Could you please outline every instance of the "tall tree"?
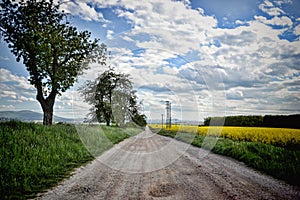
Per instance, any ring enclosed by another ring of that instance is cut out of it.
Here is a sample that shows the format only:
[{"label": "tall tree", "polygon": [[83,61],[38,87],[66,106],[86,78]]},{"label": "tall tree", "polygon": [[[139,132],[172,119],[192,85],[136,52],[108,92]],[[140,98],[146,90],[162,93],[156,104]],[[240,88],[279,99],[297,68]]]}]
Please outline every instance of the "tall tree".
[{"label": "tall tree", "polygon": [[60,4],[52,0],[23,0],[19,1],[3,0],[0,3],[0,31],[1,35],[8,45],[18,62],[22,59],[30,75],[29,82],[36,87],[37,93],[36,98],[40,104],[44,113],[43,125],[52,125],[53,109],[56,97],[71,87],[83,70],[88,68],[88,64],[92,61],[97,61],[104,65],[106,48],[104,44],[98,45],[98,39],[91,41],[91,33],[87,31],[80,32],[68,22],[68,15],[60,10]]},{"label": "tall tree", "polygon": [[118,126],[124,126],[126,121],[132,121],[137,120],[142,118],[138,118],[139,112],[137,104],[137,97],[134,90],[128,74],[117,73],[111,68],[104,72],[94,81],[89,81],[84,84],[79,90],[84,97],[85,101],[93,105],[90,111],[91,121],[105,122],[108,127],[113,120]]}]

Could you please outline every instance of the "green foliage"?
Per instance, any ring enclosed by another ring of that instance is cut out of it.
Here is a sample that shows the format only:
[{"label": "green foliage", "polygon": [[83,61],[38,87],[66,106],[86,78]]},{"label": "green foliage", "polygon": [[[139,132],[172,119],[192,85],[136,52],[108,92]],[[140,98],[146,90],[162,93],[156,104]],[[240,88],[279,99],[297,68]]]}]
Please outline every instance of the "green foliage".
[{"label": "green foliage", "polygon": [[264,116],[263,122],[262,126],[269,127],[286,128],[295,128],[300,129],[300,122],[299,124],[300,118],[300,114],[296,114],[294,115],[268,115]]},{"label": "green foliage", "polygon": [[123,130],[118,128],[98,126],[90,127],[89,125],[85,130],[86,135],[93,136],[88,138],[95,143],[93,145],[95,152],[89,152],[86,147],[82,142],[85,138],[79,136],[79,132],[74,125],[64,124],[57,124],[50,127],[32,123],[27,123],[12,121],[10,122],[4,122],[0,123],[0,141],[1,145],[0,152],[1,159],[0,168],[1,172],[0,177],[0,193],[1,199],[24,199],[34,197],[35,194],[55,185],[64,178],[69,175],[70,171],[79,166],[92,160],[94,155],[99,155],[114,144],[119,142],[124,139],[140,132],[141,130],[132,128]]},{"label": "green foliage", "polygon": [[209,117],[204,119],[204,125],[207,126],[230,126],[234,126],[253,127],[259,127],[262,125],[263,121],[263,116],[229,116],[225,117]]},{"label": "green foliage", "polygon": [[142,114],[137,114],[139,113],[135,114],[132,118],[132,121],[138,125],[142,127],[145,127],[147,125],[146,116]]},{"label": "green foliage", "polygon": [[83,70],[88,68],[88,64],[92,61],[97,61],[103,64],[105,63],[105,54],[106,50],[105,45],[98,46],[98,40],[91,41],[91,33],[87,31],[80,32],[73,26],[71,26],[67,19],[67,15],[59,9],[60,4],[53,1],[31,0],[16,1],[6,0],[0,1],[0,32],[6,42],[18,61],[22,60],[30,75],[29,80],[32,85],[37,89],[37,99],[40,103],[45,114],[44,124],[52,124],[53,107],[56,95],[60,94],[70,88],[76,80],[77,76],[83,72]]},{"label": "green foliage", "polygon": [[[266,144],[255,142],[250,142],[236,141],[224,138],[218,138],[217,142],[211,151],[218,154],[229,156],[243,162],[247,165],[272,176],[279,179],[286,181],[291,184],[300,186],[299,179],[300,181],[300,151],[287,148],[279,147],[268,144]],[[211,147],[211,144],[207,143],[203,143],[205,136],[199,135],[192,135],[192,133],[182,133],[178,134],[178,131],[173,131],[161,129],[158,134],[165,136],[171,137],[181,141],[190,143],[195,146],[205,148]],[[191,137],[193,138],[191,143]]]},{"label": "green foliage", "polygon": [[132,82],[130,80],[128,74],[116,73],[112,67],[104,72],[94,81],[89,81],[84,84],[79,90],[83,96],[86,102],[87,102],[93,106],[90,110],[91,121],[106,122],[106,125],[109,126],[111,122],[115,122],[118,126],[123,127],[126,121],[131,121],[135,122],[139,125],[145,126],[145,116],[139,114],[139,108],[137,100],[136,91],[133,90]]},{"label": "green foliage", "polygon": [[233,126],[252,127],[267,127],[288,128],[300,128],[299,122],[300,118],[300,115],[267,115],[265,116],[238,116],[216,117],[208,117],[204,119],[204,125],[207,126]]}]

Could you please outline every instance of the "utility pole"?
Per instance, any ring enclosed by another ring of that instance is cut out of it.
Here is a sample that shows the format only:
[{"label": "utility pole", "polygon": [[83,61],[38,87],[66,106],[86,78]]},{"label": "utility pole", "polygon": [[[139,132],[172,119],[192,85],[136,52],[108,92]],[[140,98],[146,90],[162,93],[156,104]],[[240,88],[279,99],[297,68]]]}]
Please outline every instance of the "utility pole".
[{"label": "utility pole", "polygon": [[171,128],[171,102],[169,101],[165,101],[166,103],[166,128]]},{"label": "utility pole", "polygon": [[162,118],[162,130],[163,128],[164,120],[163,116],[165,115],[163,114],[161,114]]}]

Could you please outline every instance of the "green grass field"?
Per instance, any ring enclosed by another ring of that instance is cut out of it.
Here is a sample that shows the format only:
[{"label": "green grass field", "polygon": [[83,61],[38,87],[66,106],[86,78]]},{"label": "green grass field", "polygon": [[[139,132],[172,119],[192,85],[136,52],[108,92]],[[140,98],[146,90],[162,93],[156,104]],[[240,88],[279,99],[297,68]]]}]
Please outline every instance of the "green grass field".
[{"label": "green grass field", "polygon": [[198,134],[182,132],[178,133],[177,131],[167,130],[153,129],[153,131],[161,135],[171,137],[184,142],[190,143],[195,146],[210,150],[215,153],[231,157],[242,162],[251,167],[264,173],[285,181],[291,184],[300,186],[300,149],[276,146],[270,144],[266,144],[259,142],[253,142],[234,140],[226,138],[221,137],[216,139],[216,138],[211,136],[207,137]]},{"label": "green grass field", "polygon": [[27,123],[12,121],[10,122],[4,122],[0,123],[1,163],[0,170],[1,170],[0,179],[0,199],[25,199],[34,197],[37,193],[55,185],[64,178],[68,176],[73,169],[94,159],[94,157],[100,154],[122,140],[142,131],[136,128],[122,129],[114,127],[107,127],[96,125],[91,126],[83,125],[79,125],[59,124],[51,126],[45,126],[33,123]]}]

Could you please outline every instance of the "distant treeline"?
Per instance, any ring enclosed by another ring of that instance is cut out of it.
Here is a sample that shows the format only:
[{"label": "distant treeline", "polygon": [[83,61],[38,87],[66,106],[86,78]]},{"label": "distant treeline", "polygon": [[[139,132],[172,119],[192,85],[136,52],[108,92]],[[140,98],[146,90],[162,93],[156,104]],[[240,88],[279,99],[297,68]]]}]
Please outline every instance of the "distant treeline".
[{"label": "distant treeline", "polygon": [[266,127],[287,128],[295,128],[300,129],[300,114],[295,114],[297,115],[276,115],[254,116],[238,116],[216,117],[209,117],[204,119],[204,125],[206,126],[210,125],[211,126],[234,126],[255,127]]}]

